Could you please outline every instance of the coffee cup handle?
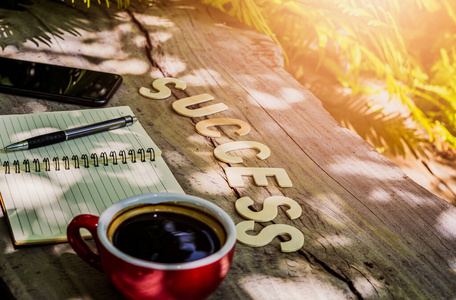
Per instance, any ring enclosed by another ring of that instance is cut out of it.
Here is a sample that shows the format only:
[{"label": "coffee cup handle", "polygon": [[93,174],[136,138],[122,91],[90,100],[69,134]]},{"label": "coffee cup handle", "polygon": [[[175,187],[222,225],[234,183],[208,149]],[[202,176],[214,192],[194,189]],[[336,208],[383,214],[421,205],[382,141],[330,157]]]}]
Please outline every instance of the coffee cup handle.
[{"label": "coffee cup handle", "polygon": [[103,272],[102,268],[101,263],[100,255],[94,251],[92,249],[85,241],[81,235],[80,229],[83,228],[87,229],[91,234],[98,248],[99,242],[97,231],[97,226],[99,218],[100,217],[92,215],[86,214],[75,216],[69,224],[67,228],[67,233],[68,241],[76,253],[86,262],[93,267]]}]

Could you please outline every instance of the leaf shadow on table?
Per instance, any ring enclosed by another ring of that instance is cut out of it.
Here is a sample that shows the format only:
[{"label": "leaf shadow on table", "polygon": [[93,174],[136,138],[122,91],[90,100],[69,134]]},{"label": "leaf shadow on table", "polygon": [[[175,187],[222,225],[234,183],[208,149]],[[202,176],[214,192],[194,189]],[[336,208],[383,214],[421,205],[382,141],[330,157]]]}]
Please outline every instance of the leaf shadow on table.
[{"label": "leaf shadow on table", "polygon": [[100,9],[105,11],[102,15],[114,17],[117,11],[114,7],[108,8],[100,4],[90,8],[81,0],[71,4],[71,1],[66,0],[66,2],[53,0],[34,0],[26,5],[19,6],[21,9],[0,8],[0,46],[4,51],[9,45],[20,49],[26,43],[31,43],[38,47],[45,46],[49,47],[58,40],[64,40],[65,34],[70,34],[74,36],[81,36],[80,31],[89,32],[98,30],[102,30],[105,23],[86,17],[94,10]]},{"label": "leaf shadow on table", "polygon": [[[34,3],[26,6],[20,6],[24,9],[14,9],[0,8],[0,47],[4,50],[7,46],[12,46],[19,48],[28,42],[34,43],[37,47],[41,44],[49,46],[54,38],[58,38],[62,39],[63,33],[69,33],[74,35],[78,35],[78,29],[90,30],[90,25],[77,17],[73,8],[51,1],[42,1],[39,6]],[[41,12],[46,13],[46,19],[41,19],[36,15],[38,7]]]}]

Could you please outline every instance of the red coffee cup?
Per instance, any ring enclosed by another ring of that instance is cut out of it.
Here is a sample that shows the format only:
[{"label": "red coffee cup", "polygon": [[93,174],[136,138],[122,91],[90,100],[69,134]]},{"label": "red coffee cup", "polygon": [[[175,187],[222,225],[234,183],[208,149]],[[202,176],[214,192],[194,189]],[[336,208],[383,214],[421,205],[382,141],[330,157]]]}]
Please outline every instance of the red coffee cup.
[{"label": "red coffee cup", "polygon": [[[189,195],[162,193],[133,196],[116,203],[103,212],[100,217],[85,214],[76,216],[70,223],[67,230],[68,241],[78,255],[90,265],[102,271],[107,275],[114,286],[128,299],[202,299],[206,298],[215,291],[227,274],[232,261],[236,240],[236,230],[232,219],[218,206],[206,200]],[[164,209],[173,212],[176,208],[179,213],[187,214],[208,224],[217,234],[220,239],[220,248],[208,256],[193,261],[172,263],[155,262],[134,257],[118,249],[113,242],[113,232],[133,216],[153,211],[160,211]],[[98,253],[94,252],[84,240],[80,231],[81,227],[87,229],[93,237]]]}]

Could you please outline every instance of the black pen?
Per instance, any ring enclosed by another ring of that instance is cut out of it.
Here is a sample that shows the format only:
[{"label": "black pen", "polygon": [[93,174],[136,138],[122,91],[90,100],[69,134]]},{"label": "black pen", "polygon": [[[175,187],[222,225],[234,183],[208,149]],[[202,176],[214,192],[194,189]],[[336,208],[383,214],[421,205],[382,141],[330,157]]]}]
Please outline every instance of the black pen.
[{"label": "black pen", "polygon": [[59,131],[38,136],[6,146],[2,151],[13,151],[31,149],[57,143],[76,138],[124,127],[132,124],[138,119],[134,116],[124,116],[114,119],[105,121],[65,130]]}]

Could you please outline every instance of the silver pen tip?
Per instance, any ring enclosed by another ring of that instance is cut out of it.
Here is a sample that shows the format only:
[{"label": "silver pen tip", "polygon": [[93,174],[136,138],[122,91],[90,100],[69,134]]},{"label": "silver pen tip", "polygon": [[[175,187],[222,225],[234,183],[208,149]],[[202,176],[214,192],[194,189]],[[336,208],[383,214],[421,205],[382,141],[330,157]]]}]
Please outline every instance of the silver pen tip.
[{"label": "silver pen tip", "polygon": [[2,150],[5,152],[12,151],[25,150],[29,148],[28,142],[26,141],[21,141],[7,146]]}]

